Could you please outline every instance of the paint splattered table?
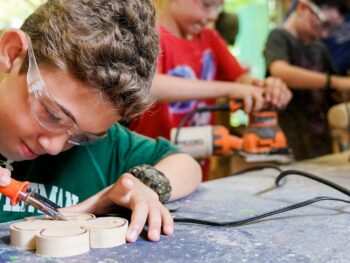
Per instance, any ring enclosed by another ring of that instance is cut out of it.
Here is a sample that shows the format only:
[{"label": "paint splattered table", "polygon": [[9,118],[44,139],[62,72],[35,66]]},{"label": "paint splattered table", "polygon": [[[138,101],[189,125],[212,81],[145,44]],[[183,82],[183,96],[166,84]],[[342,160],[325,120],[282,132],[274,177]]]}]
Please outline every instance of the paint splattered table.
[{"label": "paint splattered table", "polygon": [[[350,205],[336,202],[325,201],[251,224],[234,228],[224,227],[214,227],[184,224],[176,224],[175,234],[171,237],[162,237],[160,242],[152,243],[140,237],[136,243],[109,249],[93,249],[88,253],[73,257],[60,259],[39,257],[30,252],[19,251],[9,246],[9,235],[8,224],[0,224],[0,262],[153,262],[308,262],[350,262]],[[274,190],[265,192],[273,185],[277,172],[270,169],[265,169],[236,176],[203,183],[197,192],[187,198],[169,205],[181,207],[174,215],[180,217],[188,217],[219,221],[230,221],[242,219],[250,216],[279,208],[317,196],[330,196],[348,199],[345,195],[309,179],[297,176],[290,176],[284,186]],[[328,156],[283,167],[288,168],[298,169],[316,174],[340,184],[345,187],[350,188],[350,173],[349,152]]]}]

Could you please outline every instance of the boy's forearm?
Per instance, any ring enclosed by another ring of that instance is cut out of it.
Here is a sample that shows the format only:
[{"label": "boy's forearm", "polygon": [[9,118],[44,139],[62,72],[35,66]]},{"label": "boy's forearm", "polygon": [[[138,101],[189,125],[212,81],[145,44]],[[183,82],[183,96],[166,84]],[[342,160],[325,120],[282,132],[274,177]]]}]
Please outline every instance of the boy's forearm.
[{"label": "boy's forearm", "polygon": [[151,93],[152,97],[158,101],[163,102],[174,102],[190,100],[197,99],[207,99],[224,97],[229,95],[237,84],[232,82],[218,81],[211,81],[199,80],[187,79],[178,77],[170,76],[163,74],[156,74],[152,84]]},{"label": "boy's forearm", "polygon": [[242,84],[252,85],[254,81],[254,80],[250,75],[246,74],[243,75],[238,78],[237,78],[236,82]]},{"label": "boy's forearm", "polygon": [[270,69],[270,74],[275,77],[282,79],[290,88],[297,89],[321,89],[326,87],[327,83],[327,74],[314,71],[295,66],[289,64],[284,61],[276,61],[271,64]]},{"label": "boy's forearm", "polygon": [[170,200],[171,201],[184,197],[190,194],[195,191],[198,187],[202,179],[202,172],[198,162],[188,155],[186,154],[180,153],[171,155],[163,159],[154,166],[161,171],[166,175],[170,182],[172,189]]}]

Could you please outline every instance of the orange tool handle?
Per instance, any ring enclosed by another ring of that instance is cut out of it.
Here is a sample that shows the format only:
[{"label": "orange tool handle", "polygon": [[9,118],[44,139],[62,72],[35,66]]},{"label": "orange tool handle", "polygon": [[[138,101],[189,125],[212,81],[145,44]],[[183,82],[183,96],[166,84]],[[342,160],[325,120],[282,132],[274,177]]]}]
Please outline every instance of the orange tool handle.
[{"label": "orange tool handle", "polygon": [[239,137],[232,135],[230,135],[228,130],[226,127],[218,125],[213,127],[213,138],[214,154],[217,155],[224,155],[228,154],[231,150],[241,150],[243,146],[243,139]]},{"label": "orange tool handle", "polygon": [[17,204],[21,199],[19,195],[20,192],[25,192],[29,186],[29,182],[28,181],[22,182],[11,178],[11,182],[10,185],[4,187],[0,186],[0,193],[1,193],[10,198],[11,202],[11,205],[17,205]]},{"label": "orange tool handle", "polygon": [[234,112],[238,110],[239,109],[243,108],[243,104],[242,102],[238,102],[234,100],[230,100],[229,103],[230,112]]}]

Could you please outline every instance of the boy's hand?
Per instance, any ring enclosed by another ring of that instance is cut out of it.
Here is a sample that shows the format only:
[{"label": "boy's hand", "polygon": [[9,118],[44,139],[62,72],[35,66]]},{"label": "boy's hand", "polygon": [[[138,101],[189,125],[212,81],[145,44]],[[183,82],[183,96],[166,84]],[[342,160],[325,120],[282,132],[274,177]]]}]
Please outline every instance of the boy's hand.
[{"label": "boy's hand", "polygon": [[269,77],[264,80],[255,80],[253,81],[253,85],[255,85],[259,87],[264,88],[265,92],[265,101],[280,108],[284,107],[288,104],[292,97],[292,93],[291,92],[283,81],[278,78],[273,77]]},{"label": "boy's hand", "polygon": [[11,172],[7,169],[2,167],[0,167],[0,186],[4,187],[9,185],[10,183]]},{"label": "boy's hand", "polygon": [[246,84],[234,83],[234,87],[230,89],[230,92],[229,97],[233,99],[242,99],[244,104],[243,104],[245,112],[250,113],[253,111],[258,111],[262,108],[264,104],[264,100],[265,100],[263,96],[264,92],[264,89],[256,86]]},{"label": "boy's hand", "polygon": [[129,208],[132,212],[131,220],[127,235],[127,240],[130,242],[134,242],[142,230],[147,220],[148,222],[148,238],[152,241],[158,241],[160,237],[161,228],[163,229],[163,233],[170,236],[173,232],[173,220],[169,212],[159,201],[158,195],[151,189],[145,185],[131,174],[124,174],[111,189],[108,194],[109,198],[115,203],[121,206]]},{"label": "boy's hand", "polygon": [[139,180],[130,174],[127,173],[122,175],[114,185],[107,188],[79,204],[69,208],[60,209],[60,211],[87,212],[97,214],[103,214],[111,211],[116,204],[130,209],[132,212],[131,221],[126,236],[127,242],[134,242],[141,232],[147,220],[148,222],[148,238],[152,241],[159,241],[161,229],[165,235],[172,235],[174,227],[172,218],[169,211],[159,202],[157,194],[153,190],[146,186]]}]

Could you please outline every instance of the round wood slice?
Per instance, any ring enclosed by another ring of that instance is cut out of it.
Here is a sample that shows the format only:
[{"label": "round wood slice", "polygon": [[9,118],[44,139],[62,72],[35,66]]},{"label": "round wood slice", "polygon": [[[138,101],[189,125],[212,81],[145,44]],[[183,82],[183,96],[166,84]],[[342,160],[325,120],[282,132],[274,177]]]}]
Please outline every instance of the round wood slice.
[{"label": "round wood slice", "polygon": [[35,242],[35,236],[38,232],[44,228],[48,227],[52,222],[53,221],[43,220],[37,220],[33,221],[24,221],[12,224],[10,227],[10,242],[11,246],[21,249],[28,250],[35,250],[36,247]]},{"label": "round wood slice", "polygon": [[63,213],[69,220],[67,221],[53,220],[47,217],[31,217],[24,221],[14,223],[10,227],[10,235],[11,245],[17,248],[27,250],[36,250],[36,254],[51,257],[63,257],[81,254],[87,252],[90,248],[107,248],[121,245],[126,242],[125,238],[128,225],[128,221],[122,218],[116,217],[104,217],[96,218],[91,214]]},{"label": "round wood slice", "polygon": [[70,226],[68,227],[50,227],[39,232],[36,236],[36,254],[49,257],[64,257],[77,255],[88,252],[90,250],[89,241],[89,231],[78,226]]},{"label": "round wood slice", "polygon": [[118,246],[126,243],[126,238],[125,240],[126,233],[128,226],[128,221],[125,219],[117,217],[102,217],[84,222],[83,228],[89,230],[90,234],[90,248],[106,248]]},{"label": "round wood slice", "polygon": [[[96,218],[96,216],[92,214],[88,213],[83,213],[65,212],[61,212],[61,214],[65,216],[69,221],[86,220],[88,220]],[[38,216],[26,217],[25,220],[54,220],[53,218],[50,217],[46,215],[40,215],[42,216]],[[55,220],[55,221],[59,221],[57,220]]]}]

